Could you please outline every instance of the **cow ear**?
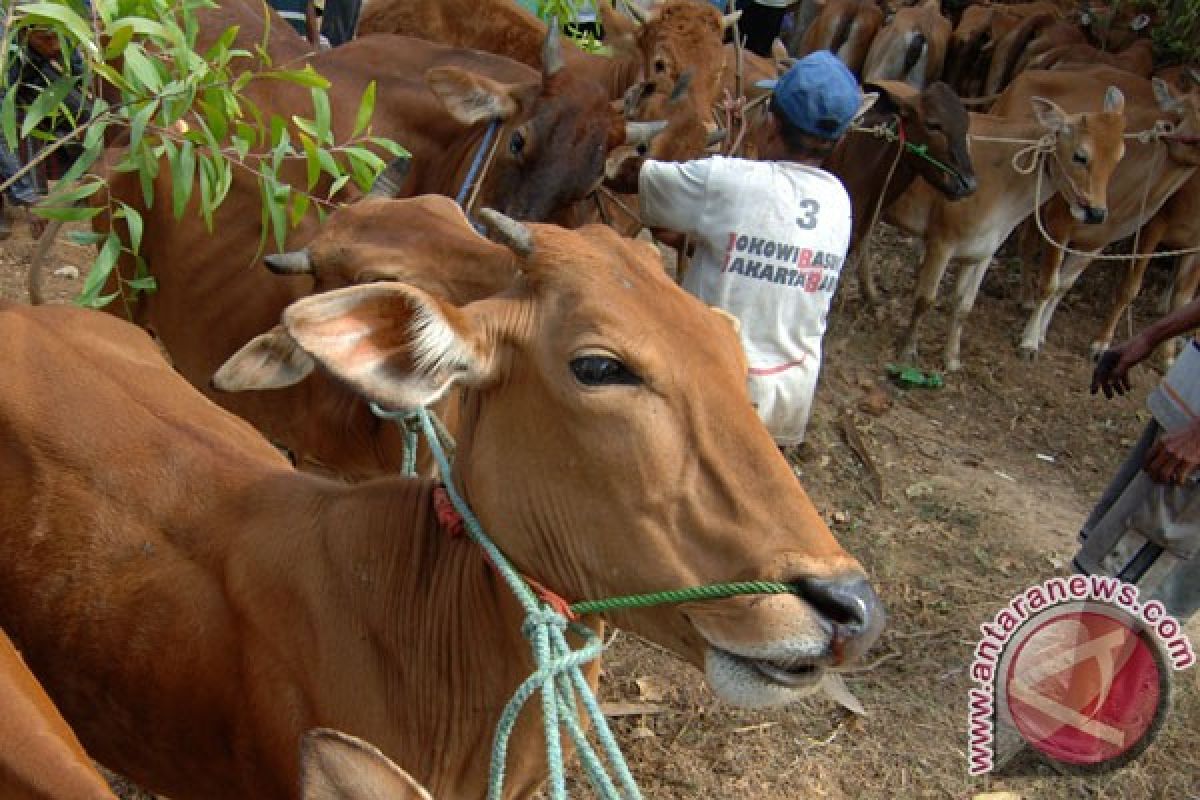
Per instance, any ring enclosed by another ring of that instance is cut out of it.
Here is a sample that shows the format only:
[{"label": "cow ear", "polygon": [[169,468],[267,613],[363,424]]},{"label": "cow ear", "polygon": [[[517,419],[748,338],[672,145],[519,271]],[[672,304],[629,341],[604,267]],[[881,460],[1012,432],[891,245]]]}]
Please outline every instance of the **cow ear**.
[{"label": "cow ear", "polygon": [[1040,124],[1052,132],[1059,132],[1067,129],[1067,118],[1065,112],[1054,102],[1045,98],[1035,96],[1030,99],[1036,117]]},{"label": "cow ear", "polygon": [[1179,109],[1181,105],[1180,101],[1173,95],[1168,84],[1159,77],[1152,78],[1152,85],[1156,101],[1160,108],[1165,111],[1175,111]]},{"label": "cow ear", "polygon": [[276,326],[269,331],[254,338],[226,361],[216,372],[211,381],[212,386],[220,391],[233,392],[285,388],[297,384],[311,373],[315,365],[314,361],[302,350],[282,326]]},{"label": "cow ear", "polygon": [[427,71],[425,75],[426,84],[456,121],[468,126],[495,119],[507,119],[517,112],[518,104],[514,96],[516,87],[501,83],[480,75],[455,67],[437,67]]},{"label": "cow ear", "polygon": [[862,95],[859,107],[853,118],[853,122],[858,122],[863,116],[867,114],[880,98],[879,92],[869,92]]},{"label": "cow ear", "polygon": [[372,402],[388,410],[412,409],[430,404],[441,398],[456,383],[479,385],[491,376],[491,351],[485,349],[484,337],[470,306],[461,309],[409,285],[397,283],[377,283],[345,288],[301,298],[284,311],[283,324],[296,343],[323,367]]},{"label": "cow ear", "polygon": [[432,800],[427,791],[376,748],[352,736],[328,729],[315,729],[306,734],[301,745],[301,768],[302,800]]},{"label": "cow ear", "polygon": [[1103,110],[1106,112],[1120,113],[1124,111],[1125,105],[1125,99],[1123,93],[1115,86],[1110,85],[1107,89],[1104,97]]}]

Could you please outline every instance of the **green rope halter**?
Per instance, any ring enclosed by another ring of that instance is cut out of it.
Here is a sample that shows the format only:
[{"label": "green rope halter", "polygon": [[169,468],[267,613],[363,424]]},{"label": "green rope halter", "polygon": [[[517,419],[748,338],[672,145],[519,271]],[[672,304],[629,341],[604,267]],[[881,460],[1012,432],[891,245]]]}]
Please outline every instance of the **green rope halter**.
[{"label": "green rope halter", "polygon": [[962,176],[960,171],[930,155],[926,144],[915,144],[900,135],[898,129],[882,125],[872,128],[857,128],[859,131],[882,138],[889,143],[895,143],[900,142],[906,151],[931,164],[945,173],[961,180]]}]

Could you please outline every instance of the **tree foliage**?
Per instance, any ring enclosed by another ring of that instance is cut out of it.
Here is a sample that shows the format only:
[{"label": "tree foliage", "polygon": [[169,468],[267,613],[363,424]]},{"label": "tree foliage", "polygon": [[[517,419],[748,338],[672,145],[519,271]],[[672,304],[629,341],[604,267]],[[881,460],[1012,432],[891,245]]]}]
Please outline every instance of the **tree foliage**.
[{"label": "tree foliage", "polygon": [[[350,181],[365,191],[386,163],[380,154],[395,156],[405,153],[397,143],[370,135],[376,88],[372,82],[361,97],[351,139],[337,143],[333,134],[327,80],[308,66],[274,64],[269,54],[270,24],[252,49],[237,48],[238,28],[229,28],[204,52],[197,51],[198,11],[216,5],[210,0],[91,0],[6,0],[0,66],[4,95],[0,108],[0,133],[12,151],[25,136],[41,139],[40,160],[70,145],[79,151],[70,168],[35,213],[61,221],[89,220],[103,212],[124,223],[105,233],[75,232],[75,242],[96,245],[99,251],[77,302],[101,307],[118,296],[154,290],[154,279],[140,255],[144,219],[138,208],[109,194],[101,169],[92,171],[110,143],[110,169],[138,176],[145,209],[155,202],[154,181],[162,168],[171,172],[171,211],[178,220],[193,203],[211,232],[214,213],[230,193],[234,170],[245,170],[256,178],[260,192],[263,225],[260,251],[270,239],[281,249],[287,234],[314,206],[319,214],[332,206],[336,196]],[[34,31],[51,33],[57,38],[63,70],[29,102],[10,83],[12,61]],[[283,81],[310,89],[310,113],[285,116],[263,110],[245,92],[252,82]],[[122,278],[117,292],[102,293],[122,253],[130,253],[138,267],[135,276]],[[304,186],[289,185],[280,174],[288,161],[302,161],[306,165]],[[84,98],[82,105],[65,102],[73,93]]]}]

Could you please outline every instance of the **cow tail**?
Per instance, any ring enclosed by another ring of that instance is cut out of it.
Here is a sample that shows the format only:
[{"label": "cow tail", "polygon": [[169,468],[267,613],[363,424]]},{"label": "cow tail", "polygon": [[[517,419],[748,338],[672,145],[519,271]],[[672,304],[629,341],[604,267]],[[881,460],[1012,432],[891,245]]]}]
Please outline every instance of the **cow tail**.
[{"label": "cow tail", "polygon": [[42,274],[43,266],[62,226],[62,221],[55,219],[50,222],[38,241],[30,258],[27,285],[31,305],[40,305],[45,303],[42,287]]}]

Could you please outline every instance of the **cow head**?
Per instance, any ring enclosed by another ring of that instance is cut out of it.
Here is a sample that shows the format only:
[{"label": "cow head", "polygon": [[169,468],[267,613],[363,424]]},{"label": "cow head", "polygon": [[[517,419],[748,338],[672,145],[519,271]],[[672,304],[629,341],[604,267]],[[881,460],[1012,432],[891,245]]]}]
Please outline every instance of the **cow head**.
[{"label": "cow head", "polygon": [[948,167],[949,171],[911,153],[905,157],[915,158],[919,173],[927,182],[952,199],[960,199],[974,193],[977,183],[967,146],[968,114],[960,99],[946,83],[936,82],[919,92],[908,84],[894,81],[879,81],[865,85],[863,89],[879,91],[880,99],[873,111],[899,116],[906,140],[924,148],[930,158]]},{"label": "cow head", "polygon": [[1176,96],[1165,81],[1156,77],[1152,82],[1155,96],[1160,108],[1171,115],[1173,134],[1165,139],[1169,157],[1177,163],[1190,166],[1200,166],[1200,90],[1195,90],[1180,97]]},{"label": "cow head", "polygon": [[667,278],[655,248],[594,225],[574,231],[543,225],[526,226],[486,210],[482,215],[516,256],[522,276],[503,293],[460,307],[409,285],[388,282],[342,289],[298,300],[283,315],[287,331],[311,357],[362,395],[388,409],[410,408],[434,402],[454,386],[462,389],[455,480],[483,525],[520,571],[573,601],[739,580],[760,579],[795,582],[799,593],[707,601],[611,614],[611,619],[704,666],[718,695],[745,706],[789,701],[815,687],[823,669],[857,659],[878,635],[884,615],[860,565],[837,544],[752,408],[745,381],[747,363],[733,324]]},{"label": "cow head", "polygon": [[[696,0],[667,0],[658,5],[648,14],[640,14],[632,20],[607,9],[603,11],[606,29],[614,30],[617,38],[634,38],[644,64],[645,83],[640,88],[653,87],[657,95],[657,102],[645,102],[639,107],[645,112],[635,119],[660,119],[659,107],[676,92],[677,82],[687,80],[686,102],[698,118],[708,119],[720,90],[725,61],[723,40],[725,31],[741,13],[737,12],[724,17],[709,3]],[[685,152],[683,158],[697,157],[702,149]],[[600,3],[603,10],[608,3]]]},{"label": "cow head", "polygon": [[624,141],[643,139],[664,126],[651,123],[626,123],[600,84],[564,68],[560,38],[551,27],[544,44],[542,81],[531,85],[504,84],[456,67],[437,67],[426,72],[426,82],[450,114],[464,125],[479,126],[493,122],[499,124],[494,159],[488,168],[480,204],[492,204],[517,219],[542,220],[586,196],[601,179],[607,152]]},{"label": "cow head", "polygon": [[1124,153],[1124,97],[1117,87],[1111,86],[1106,91],[1102,113],[1067,114],[1054,101],[1034,96],[1031,101],[1036,118],[1054,136],[1053,151],[1045,160],[1054,185],[1068,204],[1072,214],[1079,221],[1096,224],[1103,222],[1107,215],[1107,186],[1111,175]]}]

